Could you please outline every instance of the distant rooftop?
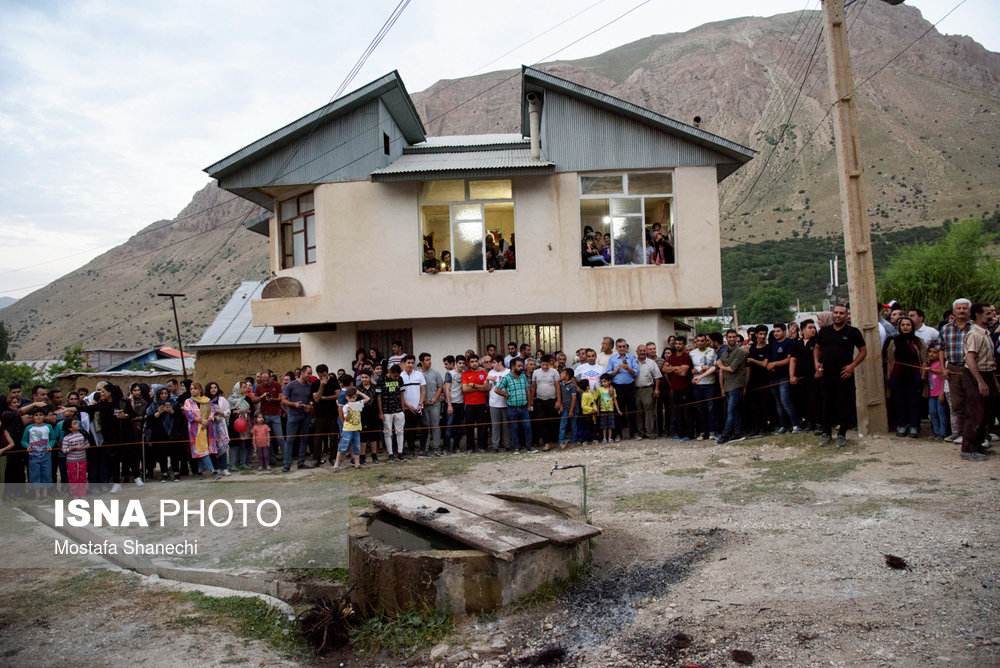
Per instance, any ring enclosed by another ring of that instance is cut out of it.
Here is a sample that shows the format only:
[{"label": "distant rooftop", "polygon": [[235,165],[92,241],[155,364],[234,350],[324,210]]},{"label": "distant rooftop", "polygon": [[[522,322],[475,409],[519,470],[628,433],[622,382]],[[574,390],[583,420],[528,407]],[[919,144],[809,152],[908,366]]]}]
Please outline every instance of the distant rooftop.
[{"label": "distant rooftop", "polygon": [[253,281],[243,281],[197,343],[191,347],[199,351],[218,349],[268,346],[279,347],[290,347],[299,345],[299,334],[275,334],[273,327],[258,327],[252,324],[251,302],[256,299],[260,299],[265,282]]}]

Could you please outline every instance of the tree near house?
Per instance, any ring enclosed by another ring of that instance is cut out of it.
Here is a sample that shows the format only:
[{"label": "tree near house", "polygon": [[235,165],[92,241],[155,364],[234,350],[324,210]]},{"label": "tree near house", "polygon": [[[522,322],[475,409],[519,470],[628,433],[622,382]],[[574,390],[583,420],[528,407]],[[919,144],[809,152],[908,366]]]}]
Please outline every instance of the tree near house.
[{"label": "tree near house", "polygon": [[48,371],[51,376],[56,376],[67,371],[86,372],[92,372],[96,370],[90,367],[84,354],[82,344],[76,344],[76,345],[65,348],[63,356],[59,362],[51,366]]},{"label": "tree near house", "polygon": [[738,304],[738,310],[741,322],[762,324],[787,323],[793,319],[794,315],[789,305],[795,301],[791,293],[784,289],[774,286],[758,286],[752,290],[744,300]]},{"label": "tree near house", "polygon": [[984,301],[996,304],[1000,299],[1000,262],[990,256],[988,248],[993,236],[984,233],[982,220],[971,219],[951,225],[943,239],[933,243],[917,243],[902,247],[893,255],[878,284],[878,294],[884,298],[897,300],[907,308],[917,307],[927,311],[927,319],[933,326],[955,299],[963,297],[976,301]]}]

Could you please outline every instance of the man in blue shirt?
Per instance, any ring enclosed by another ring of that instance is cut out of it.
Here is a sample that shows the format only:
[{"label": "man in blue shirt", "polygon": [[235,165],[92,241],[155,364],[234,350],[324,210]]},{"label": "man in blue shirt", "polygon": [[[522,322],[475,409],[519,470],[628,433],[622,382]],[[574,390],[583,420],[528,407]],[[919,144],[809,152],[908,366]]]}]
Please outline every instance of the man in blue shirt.
[{"label": "man in blue shirt", "polygon": [[770,345],[769,360],[766,368],[772,372],[771,389],[775,402],[779,425],[774,433],[782,434],[792,431],[796,432],[801,431],[798,421],[798,416],[791,397],[791,387],[789,381],[789,365],[795,350],[795,342],[786,337],[785,324],[776,322],[773,327],[774,338]]},{"label": "man in blue shirt", "polygon": [[625,416],[615,416],[614,438],[615,442],[621,441],[621,436],[623,417],[627,420],[629,427],[629,435],[633,438],[637,437],[636,420],[636,398],[635,379],[638,374],[638,362],[635,356],[628,352],[629,346],[624,338],[618,338],[615,345],[616,351],[609,358],[605,373],[612,375],[612,382],[622,411]]}]

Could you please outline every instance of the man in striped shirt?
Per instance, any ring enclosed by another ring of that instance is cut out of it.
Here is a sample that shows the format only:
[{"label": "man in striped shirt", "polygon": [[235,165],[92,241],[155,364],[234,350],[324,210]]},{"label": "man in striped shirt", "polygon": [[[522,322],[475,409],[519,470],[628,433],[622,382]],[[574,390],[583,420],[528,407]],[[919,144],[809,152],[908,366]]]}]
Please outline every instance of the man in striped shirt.
[{"label": "man in striped shirt", "polygon": [[971,329],[970,312],[971,300],[963,298],[953,301],[953,308],[954,320],[946,323],[942,326],[940,339],[942,348],[946,356],[946,366],[949,373],[951,406],[954,428],[953,433],[945,439],[951,442],[956,441],[962,433],[966,413],[965,406],[965,391],[962,380],[962,376],[965,370],[966,361],[963,349],[964,337]]}]

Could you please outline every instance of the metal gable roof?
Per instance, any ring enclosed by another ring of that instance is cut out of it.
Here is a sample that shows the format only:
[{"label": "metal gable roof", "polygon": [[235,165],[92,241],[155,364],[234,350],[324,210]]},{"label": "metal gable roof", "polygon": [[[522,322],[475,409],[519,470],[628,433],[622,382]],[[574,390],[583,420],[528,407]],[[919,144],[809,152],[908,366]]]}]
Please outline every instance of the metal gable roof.
[{"label": "metal gable roof", "polygon": [[724,138],[670,118],[628,102],[527,66],[522,66],[522,92],[521,99],[522,133],[527,134],[529,130],[528,110],[524,95],[530,90],[551,89],[618,114],[635,120],[704,147],[710,148],[743,163],[747,162],[756,155],[755,151]]},{"label": "metal gable roof", "polygon": [[272,327],[258,327],[253,325],[252,318],[251,302],[256,299],[260,299],[265,283],[257,281],[243,281],[197,343],[192,348],[196,350],[207,350],[239,347],[288,346],[299,345],[299,335],[287,334],[276,335]]},{"label": "metal gable roof", "polygon": [[398,73],[394,71],[316,110],[254,142],[204,169],[212,177],[218,179],[267,153],[290,143],[310,132],[313,124],[329,122],[374,99],[380,97],[408,142],[413,143],[424,141],[426,137],[422,122]]}]

